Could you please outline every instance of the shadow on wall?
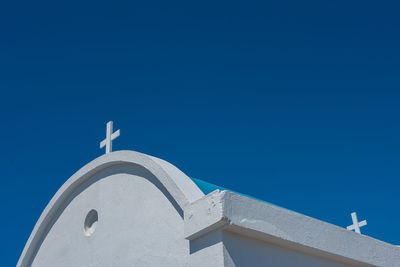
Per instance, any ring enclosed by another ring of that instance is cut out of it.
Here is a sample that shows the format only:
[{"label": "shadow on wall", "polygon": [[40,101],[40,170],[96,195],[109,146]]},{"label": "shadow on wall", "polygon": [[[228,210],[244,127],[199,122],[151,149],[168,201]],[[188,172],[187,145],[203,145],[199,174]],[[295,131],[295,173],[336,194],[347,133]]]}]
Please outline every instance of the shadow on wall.
[{"label": "shadow on wall", "polygon": [[245,237],[238,234],[224,231],[222,234],[222,238],[224,243],[226,260],[230,261],[235,266],[242,266],[263,267],[267,266],[282,267],[292,266],[301,267],[348,267],[350,266],[339,262],[335,262],[324,258],[320,258],[316,256],[306,254],[258,240]]},{"label": "shadow on wall", "polygon": [[219,243],[222,242],[222,231],[220,230],[215,230],[205,235],[193,240],[190,240],[190,254],[196,253],[196,252]]}]

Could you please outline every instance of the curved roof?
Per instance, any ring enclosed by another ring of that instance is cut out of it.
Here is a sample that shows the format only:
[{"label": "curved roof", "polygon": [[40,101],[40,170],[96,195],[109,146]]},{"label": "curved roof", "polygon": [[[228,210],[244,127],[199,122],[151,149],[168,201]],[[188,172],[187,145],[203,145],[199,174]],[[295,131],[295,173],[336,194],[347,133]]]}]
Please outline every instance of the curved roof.
[{"label": "curved roof", "polygon": [[29,266],[37,252],[47,233],[51,227],[58,213],[69,198],[83,185],[88,182],[98,173],[116,165],[138,165],[148,171],[157,178],[182,210],[187,205],[201,198],[205,195],[192,180],[176,167],[164,160],[137,152],[131,151],[116,151],[99,157],[87,164],[79,170],[66,181],[53,197],[42,213],[33,230],[26,244],[18,262],[17,266]]}]

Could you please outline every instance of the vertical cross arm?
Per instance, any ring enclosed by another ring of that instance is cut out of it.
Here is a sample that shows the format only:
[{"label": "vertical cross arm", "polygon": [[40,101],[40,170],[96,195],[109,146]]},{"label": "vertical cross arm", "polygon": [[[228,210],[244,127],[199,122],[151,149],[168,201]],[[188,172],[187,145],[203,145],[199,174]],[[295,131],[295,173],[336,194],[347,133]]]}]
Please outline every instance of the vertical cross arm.
[{"label": "vertical cross arm", "polygon": [[106,138],[102,141],[100,143],[100,148],[106,147],[106,154],[110,153],[112,150],[112,141],[117,138],[120,134],[120,130],[117,130],[117,131],[113,133],[113,122],[111,121],[109,121],[106,126]]},{"label": "vertical cross arm", "polygon": [[360,233],[360,230],[358,221],[357,217],[356,212],[352,212],[351,215],[352,219],[355,232]]}]

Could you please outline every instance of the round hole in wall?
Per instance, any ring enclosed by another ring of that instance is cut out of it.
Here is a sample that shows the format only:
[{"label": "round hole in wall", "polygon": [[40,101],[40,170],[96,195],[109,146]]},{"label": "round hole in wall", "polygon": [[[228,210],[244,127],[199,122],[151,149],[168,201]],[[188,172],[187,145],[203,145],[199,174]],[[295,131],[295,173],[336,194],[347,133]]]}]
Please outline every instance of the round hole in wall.
[{"label": "round hole in wall", "polygon": [[84,232],[86,236],[91,236],[94,232],[95,231],[98,220],[98,214],[96,210],[93,209],[89,211],[85,219],[84,224]]}]

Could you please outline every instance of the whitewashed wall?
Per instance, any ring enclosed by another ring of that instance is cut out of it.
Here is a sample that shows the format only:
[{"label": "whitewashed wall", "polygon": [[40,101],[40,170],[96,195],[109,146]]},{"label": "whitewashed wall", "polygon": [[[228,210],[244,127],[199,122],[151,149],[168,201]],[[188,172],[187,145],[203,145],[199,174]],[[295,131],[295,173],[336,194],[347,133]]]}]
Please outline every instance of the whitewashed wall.
[{"label": "whitewashed wall", "polygon": [[[384,242],[266,203],[231,192],[217,190],[205,196],[192,180],[174,166],[162,160],[133,151],[119,151],[104,155],[87,164],[66,181],[46,207],[35,226],[16,266],[167,266],[213,267],[230,266],[242,267],[273,266],[319,266],[332,267],[355,266],[378,266],[391,267],[400,266],[400,248]],[[97,213],[89,222],[86,231],[84,225],[88,214]]]},{"label": "whitewashed wall", "polygon": [[223,232],[223,239],[225,254],[225,266],[229,267],[238,266],[267,267],[265,266],[282,267],[294,266],[299,267],[340,267],[351,266],[312,255],[298,252],[297,251],[282,247],[258,240],[249,238],[235,233],[227,232]]},{"label": "whitewashed wall", "polygon": [[[90,183],[83,186],[70,200],[46,236],[31,266],[171,266],[185,266],[189,252],[188,242],[183,236],[183,221],[177,206],[155,177],[139,166],[116,166],[97,175]],[[87,214],[92,208],[98,212],[98,220],[95,230],[91,236],[86,236],[84,230],[84,222]]]}]

